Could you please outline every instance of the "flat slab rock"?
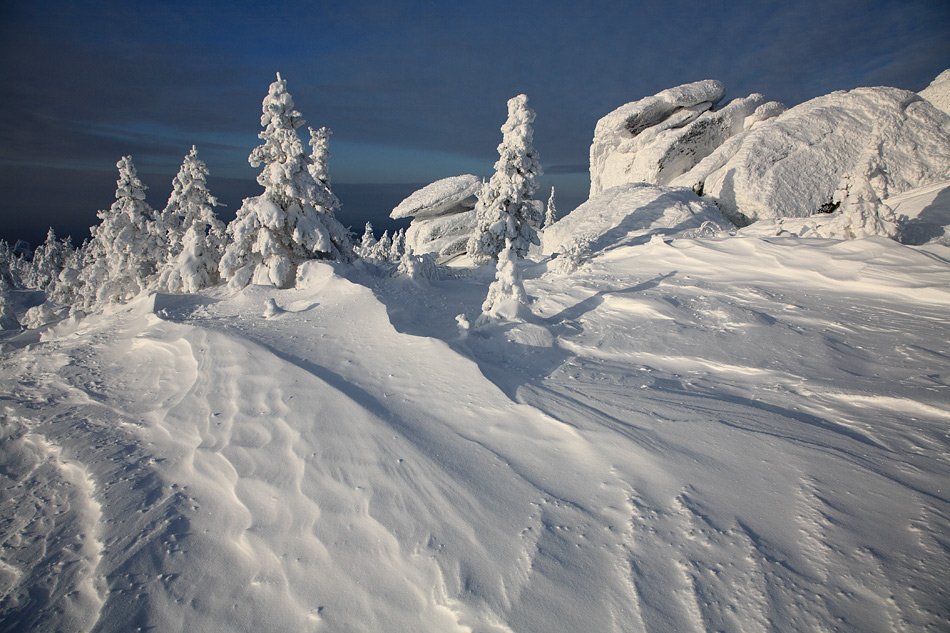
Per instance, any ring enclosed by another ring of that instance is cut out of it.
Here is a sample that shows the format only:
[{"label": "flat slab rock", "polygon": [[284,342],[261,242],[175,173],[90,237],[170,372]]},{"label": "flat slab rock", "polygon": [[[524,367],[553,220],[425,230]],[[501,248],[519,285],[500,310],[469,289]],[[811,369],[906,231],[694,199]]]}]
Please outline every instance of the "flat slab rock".
[{"label": "flat slab rock", "polygon": [[447,214],[467,211],[474,208],[477,194],[481,186],[481,180],[477,175],[465,174],[442,179],[434,182],[413,193],[396,206],[389,215],[393,219],[399,219],[412,217],[419,218],[429,218]]}]

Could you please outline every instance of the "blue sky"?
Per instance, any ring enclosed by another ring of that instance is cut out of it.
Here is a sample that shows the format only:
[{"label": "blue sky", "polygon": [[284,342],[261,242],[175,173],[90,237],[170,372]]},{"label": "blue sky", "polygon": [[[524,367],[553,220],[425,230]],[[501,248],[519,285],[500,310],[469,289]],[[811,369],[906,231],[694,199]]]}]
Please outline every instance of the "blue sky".
[{"label": "blue sky", "polygon": [[524,91],[537,113],[535,143],[547,172],[542,184],[557,186],[566,211],[586,193],[587,152],[596,120],[617,106],[678,84],[710,77],[724,81],[731,98],[757,92],[792,105],[833,90],[865,85],[892,85],[918,91],[950,63],[950,3],[943,1],[858,2],[829,0],[794,2],[465,2],[41,2],[0,3],[0,238],[38,238],[51,223],[60,233],[80,234],[113,199],[115,160],[130,153],[149,186],[152,206],[163,207],[180,160],[193,142],[212,172],[211,185],[232,215],[244,196],[260,193],[246,157],[257,141],[261,97],[279,70],[308,123],[333,128],[331,173],[344,204],[344,220],[358,227],[366,218],[378,223],[413,186],[462,172],[490,175],[508,98]]}]

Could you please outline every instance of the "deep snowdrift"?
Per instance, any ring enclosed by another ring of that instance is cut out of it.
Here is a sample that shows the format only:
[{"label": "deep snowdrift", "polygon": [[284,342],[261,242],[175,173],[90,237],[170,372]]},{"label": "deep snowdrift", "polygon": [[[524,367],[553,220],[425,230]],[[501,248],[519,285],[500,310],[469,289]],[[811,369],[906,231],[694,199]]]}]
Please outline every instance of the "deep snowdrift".
[{"label": "deep snowdrift", "polygon": [[304,264],[298,289],[247,288],[235,294],[152,298],[49,330],[29,347],[9,341],[0,363],[5,392],[0,469],[0,617],[7,628],[28,630],[349,631],[595,631],[941,630],[950,614],[944,579],[948,561],[947,439],[950,278],[947,249],[917,250],[883,239],[852,241],[728,238],[645,242],[611,248],[565,276],[542,263],[525,265],[526,288],[535,301],[529,321],[460,332],[455,314],[477,315],[491,270],[430,283],[380,277],[370,268]]}]

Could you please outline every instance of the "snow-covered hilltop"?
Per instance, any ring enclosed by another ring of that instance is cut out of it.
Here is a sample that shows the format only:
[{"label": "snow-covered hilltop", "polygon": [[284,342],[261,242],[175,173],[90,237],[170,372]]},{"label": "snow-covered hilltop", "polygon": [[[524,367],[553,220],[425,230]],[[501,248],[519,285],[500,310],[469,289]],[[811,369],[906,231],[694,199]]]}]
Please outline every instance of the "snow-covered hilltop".
[{"label": "snow-covered hilltop", "polygon": [[[944,631],[949,620],[950,518],[950,183],[947,139],[950,117],[913,93],[881,87],[835,93],[787,110],[757,94],[727,102],[719,82],[698,82],[626,105],[600,121],[591,151],[592,196],[564,217],[534,198],[541,169],[525,95],[510,99],[491,181],[465,174],[431,183],[396,206],[392,217],[413,218],[410,230],[377,238],[369,224],[357,244],[334,217],[342,202],[330,191],[328,128],[310,129],[310,155],[297,134],[301,117],[279,76],[262,103],[262,145],[251,152],[264,192],[247,200],[227,230],[216,218],[205,165],[191,148],[162,211],[150,207],[129,156],[119,161],[116,197],[89,244],[75,248],[52,231],[30,260],[0,243],[0,631],[417,632]],[[938,100],[943,80],[921,93]]]}]

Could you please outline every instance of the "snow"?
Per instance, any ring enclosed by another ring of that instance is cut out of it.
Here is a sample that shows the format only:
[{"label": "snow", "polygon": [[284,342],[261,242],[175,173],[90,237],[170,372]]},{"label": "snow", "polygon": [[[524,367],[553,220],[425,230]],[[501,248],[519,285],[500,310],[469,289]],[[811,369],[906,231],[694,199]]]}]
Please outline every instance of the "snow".
[{"label": "snow", "polygon": [[672,235],[690,229],[698,228],[707,220],[727,228],[729,224],[721,215],[715,205],[699,197],[689,189],[664,187],[636,183],[614,187],[592,198],[553,225],[546,227],[543,233],[542,248],[544,254],[561,253],[581,243],[586,244],[587,250],[595,253],[622,245],[648,242],[653,235]]},{"label": "snow", "polygon": [[476,175],[464,174],[439,180],[429,184],[413,193],[401,202],[392,210],[390,217],[394,219],[413,217],[417,219],[434,217],[449,213],[468,211],[474,208],[477,194],[481,187],[481,181]]},{"label": "snow", "polygon": [[837,92],[803,103],[730,139],[686,173],[673,180],[671,184],[692,187],[715,200],[726,215],[739,222],[788,217],[806,217],[826,208],[840,207],[843,215],[864,203],[878,214],[887,214],[881,200],[915,188],[950,178],[950,118],[913,93],[893,88],[860,88],[845,92]]},{"label": "snow", "polygon": [[920,96],[927,100],[938,109],[950,115],[950,69],[947,69],[938,75],[927,88],[919,92]]},{"label": "snow", "polygon": [[[434,281],[381,277],[368,268],[314,261],[298,266],[296,289],[250,286],[236,293],[219,288],[204,295],[155,295],[50,329],[28,345],[9,338],[0,365],[8,395],[3,408],[0,618],[36,630],[106,630],[272,631],[285,630],[423,631],[894,630],[939,630],[947,620],[947,461],[950,251],[938,244],[916,249],[882,238],[849,241],[742,237],[686,239],[667,237],[594,250],[586,265],[565,275],[531,260],[518,264],[528,298],[522,320],[460,330],[458,323],[474,321],[490,280],[488,267]],[[631,186],[627,196],[667,195],[689,208],[685,191]]]}]

